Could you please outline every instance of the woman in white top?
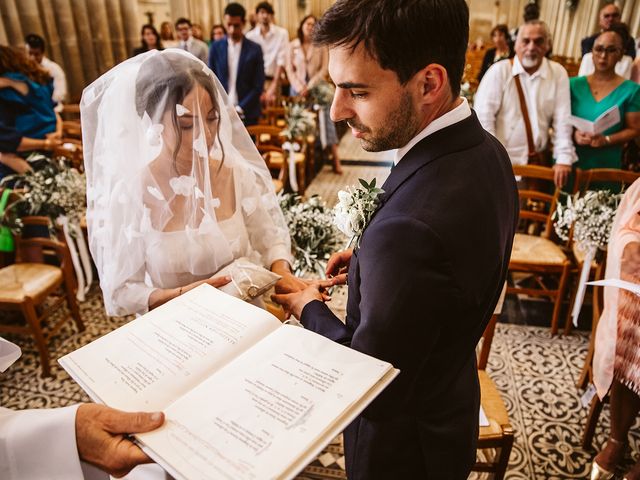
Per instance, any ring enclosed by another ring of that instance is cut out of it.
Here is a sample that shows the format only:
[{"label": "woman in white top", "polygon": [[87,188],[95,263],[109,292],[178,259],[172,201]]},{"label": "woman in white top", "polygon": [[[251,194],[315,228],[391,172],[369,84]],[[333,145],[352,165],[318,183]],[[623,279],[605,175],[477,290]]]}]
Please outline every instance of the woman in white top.
[{"label": "woman in white top", "polygon": [[[328,50],[324,47],[318,47],[313,44],[312,39],[313,30],[317,20],[313,15],[308,15],[302,19],[297,32],[297,38],[290,42],[287,52],[286,65],[286,73],[291,85],[290,96],[298,96],[307,97],[311,89],[319,83],[325,81],[328,74]],[[329,116],[329,108],[322,108],[318,114],[324,116],[323,123],[326,127],[323,147],[327,146],[331,148],[333,159],[333,171],[338,174],[343,173],[339,158],[337,145],[339,140],[334,125]]]},{"label": "woman in white top", "polygon": [[119,64],[84,90],[81,103],[88,200],[87,219],[91,251],[99,273],[107,313],[111,315],[143,313],[204,282],[219,286],[229,280],[212,276],[236,258],[247,257],[283,276],[279,291],[293,291],[305,286],[290,273],[290,237],[273,189],[270,174],[216,77],[206,65],[187,52],[171,49],[145,53]]}]

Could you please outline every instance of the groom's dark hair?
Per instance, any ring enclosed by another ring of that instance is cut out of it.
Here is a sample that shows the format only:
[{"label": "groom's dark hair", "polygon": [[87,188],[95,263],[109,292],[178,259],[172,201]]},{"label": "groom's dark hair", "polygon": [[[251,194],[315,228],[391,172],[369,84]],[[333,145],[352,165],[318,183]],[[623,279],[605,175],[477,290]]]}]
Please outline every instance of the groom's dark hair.
[{"label": "groom's dark hair", "polygon": [[423,68],[432,63],[442,65],[447,71],[452,92],[455,96],[459,94],[469,35],[469,10],[465,0],[338,0],[321,18],[314,30],[314,43],[330,47],[345,46],[354,49],[362,43],[366,52],[379,63],[382,68],[394,71],[403,85]]}]

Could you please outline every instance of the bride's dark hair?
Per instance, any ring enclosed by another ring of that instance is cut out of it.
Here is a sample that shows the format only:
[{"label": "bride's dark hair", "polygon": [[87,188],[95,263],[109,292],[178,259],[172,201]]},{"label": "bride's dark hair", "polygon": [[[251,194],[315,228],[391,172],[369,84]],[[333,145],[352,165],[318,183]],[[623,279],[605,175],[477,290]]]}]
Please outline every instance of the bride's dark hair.
[{"label": "bride's dark hair", "polygon": [[[176,109],[176,105],[181,103],[189,92],[198,84],[204,88],[210,96],[216,115],[220,120],[220,106],[217,101],[214,81],[203,69],[202,63],[195,59],[183,54],[165,51],[152,55],[142,63],[136,79],[136,111],[141,118],[146,112],[154,123],[158,123],[166,111],[171,110],[171,117],[172,125],[176,133],[177,142],[173,150],[173,167],[177,174],[176,159],[182,141],[182,136]],[[217,121],[215,137],[222,152],[221,167],[224,160],[224,148],[219,138],[220,122]]]}]

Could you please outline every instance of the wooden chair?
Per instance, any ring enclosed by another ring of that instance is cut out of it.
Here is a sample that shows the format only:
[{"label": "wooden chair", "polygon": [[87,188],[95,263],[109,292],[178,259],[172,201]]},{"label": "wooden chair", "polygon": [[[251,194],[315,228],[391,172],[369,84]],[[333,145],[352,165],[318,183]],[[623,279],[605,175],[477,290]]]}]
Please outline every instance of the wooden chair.
[{"label": "wooden chair", "polygon": [[480,427],[477,449],[483,453],[485,458],[477,461],[472,470],[478,472],[493,473],[495,479],[500,480],[504,478],[513,444],[514,438],[514,432],[511,426],[506,408],[499,392],[494,383],[485,370],[491,347],[497,321],[502,309],[506,288],[484,332],[478,358],[478,371],[481,394],[481,404],[490,425]]},{"label": "wooden chair", "polygon": [[286,118],[286,109],[283,107],[269,107],[265,109],[263,114],[265,119],[266,125],[269,125],[277,127],[281,129],[285,128],[287,123]]},{"label": "wooden chair", "polygon": [[[594,169],[590,170],[577,170],[576,175],[576,191],[583,193],[602,183],[607,183],[618,186],[623,189],[629,186],[640,177],[640,173],[617,169]],[[570,241],[570,250],[573,257],[573,263],[576,267],[571,273],[579,274],[582,268],[584,262],[585,252],[581,251],[575,242]],[[571,309],[570,307],[565,323],[564,333],[567,334],[571,331],[572,326],[571,317]],[[571,289],[571,307],[573,304],[577,289],[577,282],[574,282]],[[601,260],[592,262],[591,271],[591,277],[596,271]]]},{"label": "wooden chair", "polygon": [[[529,274],[529,286],[510,285],[506,292],[510,294],[523,294],[540,297],[548,297],[554,304],[551,322],[551,332],[555,335],[558,331],[559,317],[571,264],[563,249],[551,240],[552,234],[552,215],[556,208],[559,192],[553,185],[553,170],[547,167],[527,165],[525,166],[514,166],[514,174],[522,179],[519,183],[520,213],[521,230],[515,236],[509,267],[510,274],[519,273]],[[551,193],[546,192],[543,184],[549,184]],[[550,285],[549,280],[553,282],[555,286]]]},{"label": "wooden chair", "polygon": [[[67,245],[54,238],[17,238],[16,263],[0,269],[0,310],[12,310],[21,312],[24,318],[24,324],[18,323],[0,322],[0,333],[24,334],[32,337],[39,352],[43,376],[50,376],[50,357],[47,345],[49,339],[58,332],[68,320],[68,315],[62,315],[55,323],[48,318],[66,301],[69,311],[78,330],[83,331],[85,327],[81,318],[75,296],[75,279],[69,251]],[[23,224],[49,228],[50,220],[45,217],[23,217]],[[57,256],[60,266],[56,266],[44,263],[45,251],[52,252]]]},{"label": "wooden chair", "polygon": [[[281,149],[284,142],[284,138],[280,134],[282,130],[281,128],[269,125],[255,125],[247,127],[248,132],[254,141],[259,150],[261,146],[270,145]],[[302,151],[294,154],[296,176],[300,194],[302,195],[306,188],[305,155]],[[273,168],[286,165],[289,157],[289,153],[285,151],[286,155],[279,156],[275,151],[270,155],[270,162]],[[305,147],[303,142],[299,142],[301,146],[301,151]]]},{"label": "wooden chair", "polygon": [[[287,162],[282,161],[286,154],[282,148],[270,145],[260,145],[256,147],[264,159],[268,169],[271,173],[274,187],[276,193],[282,192],[288,184],[289,179],[288,174]],[[274,163],[273,159],[277,160]]]},{"label": "wooden chair", "polygon": [[60,113],[61,118],[66,121],[72,120],[73,121],[80,121],[80,109],[79,104],[75,103],[71,103],[69,104],[64,104]]},{"label": "wooden chair", "polygon": [[71,120],[66,120],[62,122],[62,134],[63,138],[69,138],[78,140],[82,141],[82,132],[81,125],[79,121]]},{"label": "wooden chair", "polygon": [[63,157],[69,161],[72,167],[81,172],[84,171],[83,149],[81,142],[75,139],[63,139],[62,144],[54,149],[53,153],[53,157]]}]

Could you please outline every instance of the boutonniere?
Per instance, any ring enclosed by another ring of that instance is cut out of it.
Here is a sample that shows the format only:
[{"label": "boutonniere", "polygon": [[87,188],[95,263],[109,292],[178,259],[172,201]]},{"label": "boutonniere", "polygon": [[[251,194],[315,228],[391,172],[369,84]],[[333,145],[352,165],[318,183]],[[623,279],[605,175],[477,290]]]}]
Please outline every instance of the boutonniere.
[{"label": "boutonniere", "polygon": [[375,178],[369,183],[359,178],[360,186],[352,186],[338,192],[338,202],[334,208],[334,224],[343,233],[350,238],[347,248],[354,244],[359,245],[360,239],[366,227],[380,203],[380,195],[385,192],[381,189],[376,187],[376,180]]}]

